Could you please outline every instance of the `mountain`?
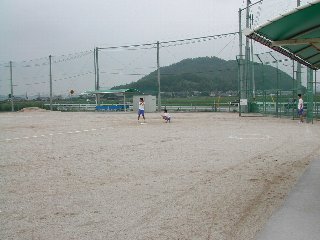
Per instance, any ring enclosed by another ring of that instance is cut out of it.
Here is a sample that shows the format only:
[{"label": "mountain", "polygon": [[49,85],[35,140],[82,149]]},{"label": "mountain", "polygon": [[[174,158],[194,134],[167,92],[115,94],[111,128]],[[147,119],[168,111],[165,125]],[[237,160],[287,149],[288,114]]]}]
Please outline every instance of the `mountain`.
[{"label": "mountain", "polygon": [[[200,58],[186,59],[166,67],[161,67],[160,71],[161,77],[161,92],[184,92],[197,91],[201,92],[230,91],[238,91],[238,63],[234,60],[227,61],[216,57],[198,57]],[[256,90],[261,90],[276,89],[277,75],[277,69],[271,66],[255,63],[255,82]],[[126,85],[116,86],[112,89],[125,88],[135,88],[143,92],[157,92],[158,88],[157,75],[157,71],[155,71],[137,81]],[[279,89],[284,90],[288,90],[292,89],[292,78],[287,74],[279,70]]]}]

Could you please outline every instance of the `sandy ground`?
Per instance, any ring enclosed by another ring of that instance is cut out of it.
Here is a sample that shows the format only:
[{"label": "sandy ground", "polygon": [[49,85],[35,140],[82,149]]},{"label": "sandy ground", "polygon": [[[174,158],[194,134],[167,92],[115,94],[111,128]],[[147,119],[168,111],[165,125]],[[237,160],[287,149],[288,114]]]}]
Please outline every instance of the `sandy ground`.
[{"label": "sandy ground", "polygon": [[249,117],[239,118],[237,114],[229,113],[174,113],[172,123],[167,124],[162,121],[158,113],[147,114],[147,124],[138,124],[135,113],[72,113],[50,112],[0,113],[0,239],[122,239],[146,239],[227,239],[247,240],[254,238],[275,209],[281,205],[288,192],[313,158],[319,157],[320,133],[319,122],[313,124],[299,124],[293,120],[258,117]]}]

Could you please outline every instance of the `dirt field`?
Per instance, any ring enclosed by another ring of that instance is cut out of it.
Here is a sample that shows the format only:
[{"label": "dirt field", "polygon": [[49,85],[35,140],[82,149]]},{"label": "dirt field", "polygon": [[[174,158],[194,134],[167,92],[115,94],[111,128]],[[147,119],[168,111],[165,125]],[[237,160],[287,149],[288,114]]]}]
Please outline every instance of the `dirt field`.
[{"label": "dirt field", "polygon": [[313,124],[299,124],[293,120],[259,117],[251,117],[239,118],[237,114],[229,113],[174,113],[172,123],[164,124],[158,113],[146,114],[147,119],[146,124],[138,124],[135,113],[72,113],[50,112],[0,113],[0,239],[119,239],[124,240],[179,239],[246,240],[253,239],[274,210],[280,206],[290,189],[312,159],[320,155],[320,133],[319,122]]}]

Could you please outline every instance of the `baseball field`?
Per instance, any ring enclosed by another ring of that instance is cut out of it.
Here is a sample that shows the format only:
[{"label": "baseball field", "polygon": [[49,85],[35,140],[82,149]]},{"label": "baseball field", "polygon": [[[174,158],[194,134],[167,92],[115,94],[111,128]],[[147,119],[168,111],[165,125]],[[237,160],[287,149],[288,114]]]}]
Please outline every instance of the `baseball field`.
[{"label": "baseball field", "polygon": [[312,160],[320,155],[320,134],[319,121],[312,124],[300,124],[294,120],[266,117],[240,117],[235,113],[171,113],[172,119],[171,123],[165,123],[161,118],[159,113],[146,113],[146,121],[144,125],[137,121],[136,113],[25,111],[12,113],[0,113],[0,239],[47,239],[51,240],[87,239],[156,240],[169,239],[226,239],[248,240],[253,239],[271,215],[283,202],[292,187]]}]

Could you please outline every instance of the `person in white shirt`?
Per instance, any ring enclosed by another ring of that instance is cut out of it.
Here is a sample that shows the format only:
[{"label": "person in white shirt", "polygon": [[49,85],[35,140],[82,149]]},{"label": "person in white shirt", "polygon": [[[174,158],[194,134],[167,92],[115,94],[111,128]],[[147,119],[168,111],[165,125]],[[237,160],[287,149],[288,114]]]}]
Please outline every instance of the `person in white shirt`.
[{"label": "person in white shirt", "polygon": [[142,116],[145,121],[144,109],[145,103],[143,98],[140,98],[138,110],[138,122],[140,118],[140,115],[142,115]]},{"label": "person in white shirt", "polygon": [[304,105],[304,101],[303,103],[302,95],[300,94],[298,94],[299,99],[298,104],[298,115],[300,119],[300,122],[298,123],[303,123],[304,119],[303,120],[304,109],[303,111]]},{"label": "person in white shirt", "polygon": [[170,124],[171,118],[171,117],[167,111],[166,109],[165,109],[163,114],[161,115],[162,117],[166,122],[167,124],[169,122]]}]

